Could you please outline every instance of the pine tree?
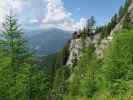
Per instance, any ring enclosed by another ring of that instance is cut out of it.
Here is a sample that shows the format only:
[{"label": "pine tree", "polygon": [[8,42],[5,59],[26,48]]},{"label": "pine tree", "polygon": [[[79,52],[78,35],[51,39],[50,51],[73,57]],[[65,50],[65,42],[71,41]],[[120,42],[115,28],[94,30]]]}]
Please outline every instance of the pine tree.
[{"label": "pine tree", "polygon": [[118,18],[116,13],[112,18],[111,21],[111,30],[117,25],[118,21]]},{"label": "pine tree", "polygon": [[94,28],[96,22],[94,16],[92,16],[88,19],[87,24],[87,26],[86,27],[88,31],[87,31],[90,36],[93,32]]},{"label": "pine tree", "polygon": [[[22,66],[23,68],[26,64],[26,60],[29,55],[28,51],[27,50],[26,43],[23,36],[23,33],[19,27],[18,23],[17,25],[17,19],[16,21],[15,16],[11,15],[7,15],[9,16],[6,16],[5,22],[3,24],[3,32],[1,33],[2,39],[1,46],[4,51],[8,57],[9,57],[10,61],[6,67],[6,71],[7,69],[10,73],[11,82],[10,80],[8,83],[12,82],[11,83],[9,86],[10,87],[9,92],[9,96],[11,97],[10,100],[15,100],[19,97],[18,96],[17,89],[18,91],[18,92],[22,90],[18,90],[21,89],[17,87],[18,82],[17,77],[18,79],[18,75]],[[3,71],[4,73],[4,70]]]},{"label": "pine tree", "polygon": [[5,47],[6,47],[9,54],[10,54],[11,60],[11,66],[12,66],[17,70],[21,64],[22,63],[24,63],[25,57],[29,54],[26,52],[28,52],[27,50],[26,43],[23,36],[23,33],[19,27],[19,25],[17,25],[17,19],[16,21],[15,16],[9,15],[11,16],[7,16],[5,22],[4,24],[3,22],[3,29],[4,27],[2,35],[4,39]]},{"label": "pine tree", "polygon": [[2,38],[0,40],[0,57],[3,59],[0,59],[0,99],[3,100],[45,100],[47,96],[47,93],[49,89],[49,80],[47,75],[46,72],[39,67],[38,67],[36,58],[30,53],[27,47],[27,43],[24,38],[23,33],[19,26],[15,17],[16,16],[9,15],[11,16],[7,16],[4,24],[3,25],[3,31],[1,34]]}]

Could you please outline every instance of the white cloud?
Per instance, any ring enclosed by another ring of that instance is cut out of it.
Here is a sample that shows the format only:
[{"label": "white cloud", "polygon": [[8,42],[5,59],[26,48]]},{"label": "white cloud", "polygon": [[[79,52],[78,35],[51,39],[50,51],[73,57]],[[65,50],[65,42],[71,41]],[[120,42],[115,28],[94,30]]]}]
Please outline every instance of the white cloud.
[{"label": "white cloud", "polygon": [[83,29],[85,27],[87,20],[86,19],[82,17],[79,22],[77,22],[75,26],[74,26],[76,30],[81,29]]},{"label": "white cloud", "polygon": [[50,21],[56,21],[54,22],[58,21],[63,20],[70,17],[71,13],[68,12],[64,9],[63,4],[61,1],[62,0],[47,0],[48,4],[47,5],[47,10],[48,10],[46,18],[44,20],[45,24],[46,23]]},{"label": "white cloud", "polygon": [[43,21],[44,24],[50,26],[48,27],[52,26],[50,27],[55,27],[70,31],[75,31],[73,30],[81,29],[85,23],[85,18],[81,18],[79,22],[75,22],[73,18],[72,20],[71,14],[72,16],[71,12],[69,12],[64,8],[64,4],[63,4],[62,0],[47,0],[47,12],[46,16]]},{"label": "white cloud", "polygon": [[11,13],[11,11],[15,14],[16,14],[22,11],[22,10],[27,3],[28,5],[28,0],[0,0],[0,23],[2,23],[4,19],[5,15],[9,14],[10,11]]},{"label": "white cloud", "polygon": [[30,18],[29,23],[38,23],[40,21],[37,19],[31,19]]},{"label": "white cloud", "polygon": [[10,0],[11,6],[14,10],[14,11],[19,12],[21,12],[23,10],[24,6],[28,5],[29,4],[29,0]]},{"label": "white cloud", "polygon": [[[67,11],[64,7],[62,0],[37,0],[39,1],[33,0],[0,0],[0,23],[2,23],[4,19],[5,15],[6,15],[12,10],[17,16],[18,14],[18,19],[24,27],[31,27],[33,25],[31,24],[39,23],[35,25],[39,25],[39,24],[46,28],[53,27],[62,29],[66,30],[71,31],[77,30],[83,27],[85,23],[86,18],[82,18],[78,21],[80,22],[75,21],[72,17],[72,13]],[[43,18],[41,17],[45,15],[45,17]],[[31,26],[27,26],[30,25],[32,25]],[[42,20],[42,24],[41,22]]]},{"label": "white cloud", "polygon": [[8,4],[8,0],[6,0],[2,1],[4,0],[0,0],[0,22],[3,22],[4,18],[7,13],[7,11],[9,10],[8,6],[9,8]]}]

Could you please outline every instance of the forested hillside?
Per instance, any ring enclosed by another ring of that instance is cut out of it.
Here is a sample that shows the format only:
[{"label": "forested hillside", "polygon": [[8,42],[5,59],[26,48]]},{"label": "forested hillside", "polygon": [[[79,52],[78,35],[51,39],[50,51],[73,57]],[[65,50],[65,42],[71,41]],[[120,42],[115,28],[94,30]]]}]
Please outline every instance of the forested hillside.
[{"label": "forested hillside", "polygon": [[[92,34],[93,25],[95,25],[94,17],[92,17],[88,20],[88,24],[84,30],[79,32],[80,36],[78,33],[74,33],[74,35],[77,34],[71,42],[70,44],[70,52],[74,55],[70,55],[71,61],[72,59],[72,64],[64,67],[69,69],[60,68],[61,71],[57,72],[55,81],[57,85],[56,84],[56,88],[53,88],[54,91],[58,100],[126,100],[130,99],[132,100],[133,86],[132,74],[133,56],[132,57],[133,50],[133,46],[132,42],[133,42],[132,18],[131,16],[132,10],[128,10],[131,3],[131,1],[126,1],[124,6],[120,7],[119,13],[116,13],[109,23],[107,25],[99,27],[96,28],[96,33],[100,33],[101,34],[101,38],[98,43],[93,42],[95,39],[95,34]],[[86,45],[87,42],[86,42],[89,37],[92,42],[88,43],[89,45],[90,46]],[[102,48],[102,50],[103,56],[98,55],[98,49],[100,53]],[[76,44],[76,41],[78,41],[80,40],[83,42],[80,44],[77,42]],[[74,45],[73,41],[75,41],[76,46],[75,47],[71,46],[72,45]]]},{"label": "forested hillside", "polygon": [[133,98],[133,22],[133,2],[130,0],[126,0],[124,5],[121,6],[118,12],[116,12],[108,24],[100,26],[96,26],[96,22],[93,16],[88,19],[86,25],[83,29],[73,33],[73,38],[68,41],[65,45],[60,51],[56,53],[51,55],[38,57],[28,46],[29,41],[25,37],[23,32],[15,16],[11,14],[6,16],[5,20],[2,25],[1,29],[0,38],[0,100],[132,100]]}]

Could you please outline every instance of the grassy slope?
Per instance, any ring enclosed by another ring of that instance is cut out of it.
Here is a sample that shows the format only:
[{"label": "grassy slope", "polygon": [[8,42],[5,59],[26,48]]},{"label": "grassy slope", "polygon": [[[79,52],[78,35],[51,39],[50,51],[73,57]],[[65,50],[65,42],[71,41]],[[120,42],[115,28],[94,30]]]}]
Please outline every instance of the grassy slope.
[{"label": "grassy slope", "polygon": [[[74,75],[73,78],[69,84],[69,92],[65,98],[64,96],[65,100],[128,100],[133,94],[133,47],[133,30],[124,30],[114,35],[114,38],[107,50],[105,50],[105,52],[104,59],[101,61],[97,61],[95,57],[94,53],[89,50],[86,51],[81,58],[72,75]],[[94,78],[93,76],[94,74]]]}]

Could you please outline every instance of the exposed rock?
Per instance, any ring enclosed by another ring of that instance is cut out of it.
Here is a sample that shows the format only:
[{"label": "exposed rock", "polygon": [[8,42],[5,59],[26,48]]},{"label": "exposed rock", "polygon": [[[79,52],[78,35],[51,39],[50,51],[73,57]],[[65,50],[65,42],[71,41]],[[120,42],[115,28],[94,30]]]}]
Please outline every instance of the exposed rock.
[{"label": "exposed rock", "polygon": [[[70,54],[67,62],[66,65],[71,66],[74,64],[74,61],[78,61],[81,55],[81,52],[83,48],[83,40],[80,38],[76,39],[72,39],[70,43],[69,50]],[[94,38],[92,39],[89,37],[86,38],[86,40],[84,40],[85,44],[85,47],[89,47],[89,45],[93,43],[96,47],[100,39],[100,34],[96,34],[92,37]]]},{"label": "exposed rock", "polygon": [[114,37],[110,36],[106,38],[101,41],[100,45],[96,48],[95,52],[97,56],[98,59],[102,59],[104,55],[102,54],[104,54],[104,50],[108,47],[109,43],[113,38]]},{"label": "exposed rock", "polygon": [[100,33],[98,33],[94,35],[92,42],[94,45],[96,49],[97,47],[101,37]]},{"label": "exposed rock", "polygon": [[[77,39],[75,39],[71,40],[70,44],[69,49],[70,54],[67,62],[66,65],[72,66],[75,60],[79,60],[82,48],[83,48],[83,42],[81,38]],[[86,45],[84,46],[88,47],[91,41],[92,40],[88,37],[85,41],[85,42]]]}]

